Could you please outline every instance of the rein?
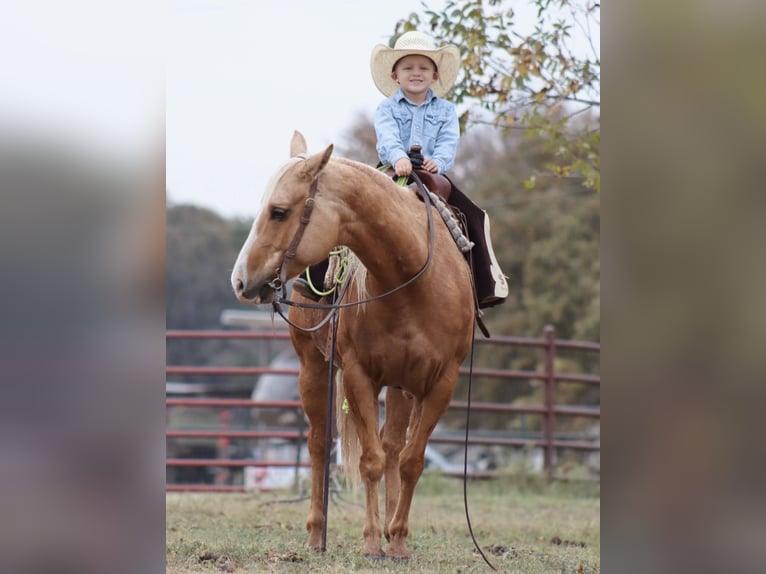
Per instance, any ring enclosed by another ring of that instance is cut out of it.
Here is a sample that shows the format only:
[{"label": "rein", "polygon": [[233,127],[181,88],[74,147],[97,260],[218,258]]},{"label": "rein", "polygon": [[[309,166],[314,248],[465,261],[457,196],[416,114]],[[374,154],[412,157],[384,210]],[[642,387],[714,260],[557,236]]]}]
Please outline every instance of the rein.
[{"label": "rein", "polygon": [[[273,310],[291,326],[304,332],[312,332],[321,328],[342,308],[353,307],[381,299],[403,289],[418,280],[425,272],[432,262],[435,243],[432,203],[430,196],[418,175],[413,172],[412,177],[416,183],[418,192],[424,202],[426,209],[429,237],[429,249],[427,259],[419,271],[409,279],[400,285],[384,293],[357,302],[324,304],[318,303],[298,303],[279,295],[272,305]],[[294,258],[307,226],[314,206],[314,199],[317,192],[318,183],[315,177],[311,185],[299,226],[277,270],[277,277],[267,285],[285,294],[285,264],[288,259]],[[299,326],[289,320],[279,307],[282,303],[286,305],[302,308],[322,309],[332,311],[319,324],[309,328]],[[347,282],[336,300],[341,301],[347,291],[349,283]]]}]

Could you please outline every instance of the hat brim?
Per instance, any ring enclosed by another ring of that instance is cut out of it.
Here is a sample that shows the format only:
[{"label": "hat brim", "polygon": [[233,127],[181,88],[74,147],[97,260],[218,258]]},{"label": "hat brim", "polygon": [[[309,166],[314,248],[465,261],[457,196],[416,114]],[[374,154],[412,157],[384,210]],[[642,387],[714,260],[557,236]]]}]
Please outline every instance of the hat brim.
[{"label": "hat brim", "polygon": [[409,55],[421,55],[432,59],[437,67],[439,79],[430,87],[438,97],[444,97],[454,85],[460,68],[460,56],[458,48],[453,45],[444,46],[436,50],[408,49],[393,49],[379,43],[373,50],[371,56],[371,71],[374,83],[381,93],[388,97],[392,95],[398,90],[399,86],[391,76],[393,66],[400,59]]}]

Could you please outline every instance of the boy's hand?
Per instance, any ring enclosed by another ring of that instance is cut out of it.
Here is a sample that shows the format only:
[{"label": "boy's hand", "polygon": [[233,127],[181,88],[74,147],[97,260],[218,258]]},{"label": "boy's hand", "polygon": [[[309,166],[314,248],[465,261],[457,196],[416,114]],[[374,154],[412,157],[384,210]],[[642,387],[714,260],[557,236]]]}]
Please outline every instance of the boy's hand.
[{"label": "boy's hand", "polygon": [[422,169],[423,169],[431,173],[438,173],[438,167],[434,160],[429,158],[425,158],[422,165]]},{"label": "boy's hand", "polygon": [[395,174],[398,176],[409,176],[412,172],[412,164],[409,158],[405,157],[400,159],[395,163],[394,168]]}]

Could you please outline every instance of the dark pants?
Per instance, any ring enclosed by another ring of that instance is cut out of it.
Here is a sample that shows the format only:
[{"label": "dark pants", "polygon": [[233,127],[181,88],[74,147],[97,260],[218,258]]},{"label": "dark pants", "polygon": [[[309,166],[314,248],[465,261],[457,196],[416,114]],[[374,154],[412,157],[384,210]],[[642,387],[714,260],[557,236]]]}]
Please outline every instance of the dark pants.
[{"label": "dark pants", "polygon": [[486,212],[478,206],[456,187],[450,179],[452,185],[448,204],[458,209],[464,216],[469,240],[473,241],[475,245],[465,256],[471,265],[480,308],[486,308],[502,303],[504,299],[494,299],[494,292],[495,282],[491,274],[491,260],[485,234],[485,224]]}]

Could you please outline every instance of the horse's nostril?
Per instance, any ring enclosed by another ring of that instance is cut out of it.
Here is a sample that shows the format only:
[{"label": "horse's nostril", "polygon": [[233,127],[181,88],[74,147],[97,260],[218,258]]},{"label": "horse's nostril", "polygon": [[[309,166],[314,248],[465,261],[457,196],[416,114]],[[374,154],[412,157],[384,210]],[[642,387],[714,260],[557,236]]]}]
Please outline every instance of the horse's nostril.
[{"label": "horse's nostril", "polygon": [[235,287],[236,292],[239,293],[243,292],[244,288],[244,284],[242,280],[237,278],[236,282]]}]

